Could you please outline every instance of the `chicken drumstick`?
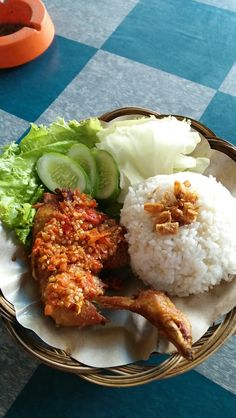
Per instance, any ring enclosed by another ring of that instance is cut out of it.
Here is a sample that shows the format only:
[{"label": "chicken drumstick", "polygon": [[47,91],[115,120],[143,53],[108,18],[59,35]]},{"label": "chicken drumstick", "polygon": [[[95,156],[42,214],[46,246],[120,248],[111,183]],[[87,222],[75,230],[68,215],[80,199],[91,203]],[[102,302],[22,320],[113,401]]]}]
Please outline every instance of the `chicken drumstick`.
[{"label": "chicken drumstick", "polygon": [[33,276],[39,283],[42,300],[45,306],[44,312],[53,318],[58,325],[67,326],[77,326],[81,327],[106,323],[107,319],[98,311],[97,306],[101,308],[126,309],[141,314],[162,331],[166,336],[176,347],[182,355],[189,359],[192,358],[191,343],[191,327],[189,322],[164,293],[154,290],[141,291],[138,296],[133,298],[118,296],[104,296],[105,286],[97,274],[104,268],[115,268],[128,265],[129,261],[128,250],[124,228],[115,221],[96,209],[97,205],[96,201],[90,197],[77,191],[60,191],[57,195],[45,193],[43,203],[37,205],[37,210],[33,232],[32,263],[32,270]]}]

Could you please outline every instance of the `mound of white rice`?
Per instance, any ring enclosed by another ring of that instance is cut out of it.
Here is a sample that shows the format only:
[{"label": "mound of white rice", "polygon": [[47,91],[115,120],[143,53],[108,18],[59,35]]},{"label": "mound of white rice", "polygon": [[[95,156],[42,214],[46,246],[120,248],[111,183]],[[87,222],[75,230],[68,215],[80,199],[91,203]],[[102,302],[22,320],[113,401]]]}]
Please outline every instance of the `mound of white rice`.
[{"label": "mound of white rice", "polygon": [[[224,280],[232,280],[232,275],[236,273],[236,200],[224,186],[216,181],[213,177],[207,177],[196,173],[182,172],[169,175],[160,175],[151,178],[138,185],[131,187],[125,200],[121,215],[121,222],[127,229],[127,236],[132,269],[144,282],[156,289],[165,291],[171,295],[184,296],[201,293]],[[174,180],[182,182],[189,180],[191,184],[190,190],[198,194],[197,204],[199,213],[196,221],[188,225],[181,226],[176,235],[162,235],[155,231],[153,217],[144,208],[144,203],[160,201],[166,191],[173,195]],[[150,194],[156,191],[150,199]]]}]

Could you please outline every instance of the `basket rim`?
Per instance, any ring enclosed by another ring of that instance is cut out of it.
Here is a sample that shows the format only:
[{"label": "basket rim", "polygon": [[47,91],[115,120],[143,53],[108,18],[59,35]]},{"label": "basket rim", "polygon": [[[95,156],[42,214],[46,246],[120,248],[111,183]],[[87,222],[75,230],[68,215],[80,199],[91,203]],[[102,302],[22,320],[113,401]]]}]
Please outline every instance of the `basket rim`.
[{"label": "basket rim", "polygon": [[[18,323],[16,316],[14,307],[4,296],[0,288],[0,314],[7,329],[15,341],[19,344],[30,354],[42,362],[52,367],[76,374],[89,381],[104,386],[134,386],[156,380],[172,377],[189,370],[204,361],[217,351],[226,341],[232,335],[236,332],[236,307],[232,309],[220,323],[211,327],[194,346],[197,349],[198,355],[196,359],[190,363],[178,354],[171,355],[168,360],[158,366],[148,366],[142,369],[138,368],[134,364],[103,369],[87,366],[75,360],[62,350],[48,346],[48,351],[43,348],[37,352],[38,348],[33,346],[31,341],[28,341],[24,334],[26,329]],[[186,119],[190,120],[193,127],[195,129],[207,139],[212,149],[222,152],[227,155],[236,162],[236,148],[233,144],[226,140],[216,136],[216,134],[200,122],[188,117],[180,115],[170,115],[182,120]],[[103,114],[98,118],[103,121],[108,122],[121,116],[134,115],[153,115],[159,118],[171,116],[167,114],[163,114],[141,107],[123,107]],[[112,374],[103,376],[104,371]],[[63,363],[64,360],[68,361]]]},{"label": "basket rim", "polygon": [[[99,369],[84,365],[71,358],[61,350],[50,348],[54,350],[53,356],[45,351],[41,350],[40,356],[36,348],[33,346],[31,341],[26,339],[25,329],[16,321],[2,318],[6,328],[15,341],[29,354],[46,365],[59,370],[75,374],[86,380],[99,385],[110,387],[128,387],[141,385],[157,380],[167,379],[189,371],[206,360],[220,348],[236,331],[236,306],[226,316],[222,322],[209,328],[202,338],[193,345],[196,350],[196,355],[193,361],[189,362],[180,355],[176,354],[171,355],[163,362],[158,365],[139,366],[134,363],[122,366]],[[66,363],[58,361],[60,357],[63,357]],[[70,359],[72,364],[67,364]],[[52,357],[57,358],[54,361]]]}]

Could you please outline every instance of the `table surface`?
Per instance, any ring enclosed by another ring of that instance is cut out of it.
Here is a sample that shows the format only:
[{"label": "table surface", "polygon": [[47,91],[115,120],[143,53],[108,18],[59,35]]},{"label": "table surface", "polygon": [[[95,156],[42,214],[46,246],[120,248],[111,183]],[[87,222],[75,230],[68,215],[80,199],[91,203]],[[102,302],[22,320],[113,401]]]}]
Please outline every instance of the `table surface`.
[{"label": "table surface", "polygon": [[[46,0],[45,4],[55,25],[56,35],[51,47],[40,57],[32,62],[17,68],[0,71],[0,143],[5,144],[22,136],[32,122],[48,124],[60,115],[67,119],[80,119],[98,115],[115,108],[127,106],[143,106],[165,114],[181,114],[201,121],[214,131],[218,136],[236,144],[236,0],[210,0],[202,1],[180,0]],[[37,417],[74,416],[69,406],[62,415],[55,415],[46,408],[39,412],[21,412],[23,400],[32,397],[32,388],[42,389],[43,381],[56,382],[62,380],[62,384],[76,386],[74,377],[51,371],[37,362],[16,345],[4,329],[0,320],[0,416],[14,417],[33,418]],[[218,352],[188,375],[192,380],[205,376],[201,381],[211,385],[213,395],[223,388],[219,396],[229,396],[230,402],[235,401],[236,387],[236,337],[232,337]],[[130,390],[130,399],[126,397],[126,409],[119,412],[119,403],[124,402],[125,391],[114,394],[118,409],[106,414],[97,408],[95,414],[88,415],[84,412],[81,416],[131,417],[132,397],[145,392]],[[155,403],[158,386],[162,391],[163,400],[172,384],[169,379],[167,383],[156,382],[150,386],[149,401],[157,406],[149,416],[156,416],[159,407]],[[196,416],[187,406],[183,415],[180,409],[175,411],[175,416]],[[86,392],[88,384],[81,380],[77,389]],[[107,392],[96,389],[91,385],[88,389],[105,397]],[[79,401],[74,393],[74,407],[79,409]],[[133,416],[144,416],[141,410],[137,409]],[[225,416],[234,416],[227,408],[223,412]],[[165,416],[171,416],[171,406],[167,407]],[[50,399],[51,405],[56,392],[51,392]],[[222,410],[217,412],[213,416],[222,416]]]}]

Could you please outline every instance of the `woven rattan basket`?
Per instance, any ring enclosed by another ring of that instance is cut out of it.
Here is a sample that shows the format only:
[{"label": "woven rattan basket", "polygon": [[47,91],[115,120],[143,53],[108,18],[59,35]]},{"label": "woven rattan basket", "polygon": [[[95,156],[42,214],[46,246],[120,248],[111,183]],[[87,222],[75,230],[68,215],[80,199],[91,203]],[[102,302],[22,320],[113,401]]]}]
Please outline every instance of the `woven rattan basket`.
[{"label": "woven rattan basket", "polygon": [[[236,308],[232,309],[229,313],[216,324],[212,325],[200,340],[194,344],[195,355],[194,360],[190,362],[186,360],[179,354],[174,354],[170,356],[164,356],[157,353],[153,354],[148,362],[140,362],[124,366],[102,369],[94,368],[86,366],[73,359],[65,352],[47,345],[40,340],[34,333],[24,328],[16,322],[14,307],[0,294],[0,313],[7,329],[14,339],[29,353],[43,363],[55,368],[78,375],[84,379],[100,385],[114,387],[120,387],[135,386],[153,381],[172,377],[185,372],[195,367],[204,361],[217,351],[236,330]],[[210,144],[211,148],[226,154],[236,162],[236,148],[224,140],[217,138],[212,131],[197,121],[191,119],[192,127],[207,138]],[[148,115],[153,114],[158,117],[166,116],[146,109],[133,107],[128,107],[115,110],[102,115],[100,119],[107,122],[119,117],[130,115]],[[174,115],[179,119],[184,119],[184,116]]]}]

